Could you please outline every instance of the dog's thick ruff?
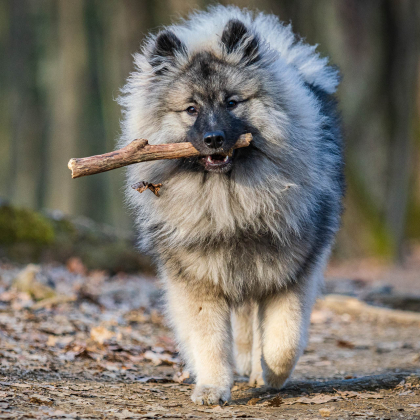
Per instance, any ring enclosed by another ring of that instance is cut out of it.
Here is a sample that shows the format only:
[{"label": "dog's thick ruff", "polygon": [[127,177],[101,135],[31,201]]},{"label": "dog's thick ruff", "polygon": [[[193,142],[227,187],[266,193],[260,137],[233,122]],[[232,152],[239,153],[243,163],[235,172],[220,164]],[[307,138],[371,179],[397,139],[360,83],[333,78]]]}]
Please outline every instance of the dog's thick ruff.
[{"label": "dog's thick ruff", "polygon": [[[150,144],[189,141],[207,158],[142,163],[128,168],[127,184],[131,185],[142,179],[163,184],[159,198],[151,194],[139,194],[128,188],[128,201],[135,215],[142,249],[153,255],[166,291],[167,314],[176,334],[182,354],[197,383],[192,399],[199,404],[212,404],[229,399],[236,356],[236,369],[241,374],[250,375],[250,382],[280,388],[290,375],[305,345],[311,309],[322,281],[324,267],[339,225],[344,187],[341,133],[333,96],[339,81],[338,73],[311,47],[296,39],[289,26],[282,25],[276,17],[242,11],[238,8],[218,6],[206,12],[193,14],[189,20],[167,28],[147,39],[141,54],[135,54],[136,71],[132,72],[119,103],[125,108],[120,147],[134,138],[148,138]],[[236,150],[231,158],[223,158],[241,133],[252,132],[253,141],[250,147]],[[217,134],[217,143],[203,140]]]}]

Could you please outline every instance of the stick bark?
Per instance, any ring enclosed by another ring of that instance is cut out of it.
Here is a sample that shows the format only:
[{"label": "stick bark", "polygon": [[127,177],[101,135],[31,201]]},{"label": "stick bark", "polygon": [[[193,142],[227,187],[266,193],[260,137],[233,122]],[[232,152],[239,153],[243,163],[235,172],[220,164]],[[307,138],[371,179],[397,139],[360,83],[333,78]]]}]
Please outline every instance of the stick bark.
[{"label": "stick bark", "polygon": [[[72,178],[76,178],[99,173],[141,162],[165,159],[176,159],[201,156],[200,152],[189,142],[175,143],[156,145],[149,145],[147,139],[136,139],[125,147],[105,154],[82,158],[74,158],[70,159],[68,166],[72,173]],[[252,139],[252,135],[248,133],[240,136],[233,149],[245,147],[249,146]]]}]

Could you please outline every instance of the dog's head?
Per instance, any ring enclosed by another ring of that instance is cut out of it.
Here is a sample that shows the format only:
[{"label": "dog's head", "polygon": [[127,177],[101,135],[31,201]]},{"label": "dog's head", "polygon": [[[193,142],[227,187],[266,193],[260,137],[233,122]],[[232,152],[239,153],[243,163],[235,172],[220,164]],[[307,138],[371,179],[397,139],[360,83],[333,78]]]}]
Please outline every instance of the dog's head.
[{"label": "dog's head", "polygon": [[153,69],[153,75],[150,87],[159,97],[156,107],[156,114],[169,137],[175,135],[183,141],[190,141],[203,156],[196,160],[204,170],[215,172],[228,172],[235,164],[235,158],[238,153],[246,153],[231,150],[241,134],[249,132],[255,134],[258,130],[251,119],[266,112],[264,102],[271,100],[263,93],[264,89],[260,67],[261,56],[258,37],[254,34],[239,20],[231,19],[225,26],[220,38],[217,48],[200,49],[191,52],[173,31],[166,30],[158,34],[150,50],[147,58]]},{"label": "dog's head", "polygon": [[[190,141],[204,158],[182,159],[165,164],[152,165],[163,172],[175,167],[203,171],[226,173],[232,171],[235,179],[252,178],[253,169],[255,177],[269,179],[283,167],[283,178],[291,178],[291,172],[310,178],[302,168],[311,168],[317,155],[317,143],[323,119],[315,90],[329,94],[334,92],[338,83],[338,75],[316,51],[314,47],[304,44],[294,36],[290,26],[283,25],[273,16],[257,15],[231,7],[217,6],[208,12],[194,13],[190,19],[178,25],[174,25],[147,39],[140,54],[135,55],[137,70],[133,72],[124,88],[120,101],[125,110],[121,146],[138,137],[146,138],[153,144]],[[254,136],[250,146],[231,151],[240,135],[249,132]]]}]

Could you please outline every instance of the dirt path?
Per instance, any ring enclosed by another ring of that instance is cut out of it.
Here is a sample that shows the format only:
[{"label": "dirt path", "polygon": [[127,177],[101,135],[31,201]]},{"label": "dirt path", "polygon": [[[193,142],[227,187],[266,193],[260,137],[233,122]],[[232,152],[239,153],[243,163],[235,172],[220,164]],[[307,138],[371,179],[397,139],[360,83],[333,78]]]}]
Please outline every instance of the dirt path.
[{"label": "dirt path", "polygon": [[15,267],[0,265],[0,418],[21,419],[75,418],[88,419],[229,418],[284,419],[420,419],[420,323],[404,324],[332,312],[321,301],[313,313],[310,342],[287,387],[279,393],[274,390],[248,387],[245,378],[237,377],[230,404],[223,407],[201,407],[193,405],[189,398],[193,385],[177,382],[173,377],[180,374],[179,360],[170,333],[164,325],[156,304],[160,294],[152,280],[133,276],[108,277],[100,272],[84,275],[82,267],[72,267],[73,275],[62,267],[46,267],[19,275]]}]

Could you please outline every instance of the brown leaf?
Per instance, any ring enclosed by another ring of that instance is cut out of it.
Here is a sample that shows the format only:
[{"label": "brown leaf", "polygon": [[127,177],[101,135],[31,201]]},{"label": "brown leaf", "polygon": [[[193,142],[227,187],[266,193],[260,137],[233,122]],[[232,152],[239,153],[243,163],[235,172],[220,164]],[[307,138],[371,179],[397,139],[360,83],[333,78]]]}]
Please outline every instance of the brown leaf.
[{"label": "brown leaf", "polygon": [[105,341],[110,340],[110,339],[115,337],[116,334],[102,326],[92,327],[90,334],[91,339],[96,342],[102,345]]},{"label": "brown leaf", "polygon": [[335,409],[333,408],[322,408],[318,410],[320,411],[319,412],[322,417],[328,417],[332,414],[330,413]]},{"label": "brown leaf", "polygon": [[66,265],[67,270],[72,273],[78,274],[84,276],[86,276],[87,272],[87,268],[79,257],[72,257],[67,260]]},{"label": "brown leaf", "polygon": [[383,399],[384,397],[384,396],[378,393],[358,393],[358,398],[365,399]]},{"label": "brown leaf", "polygon": [[343,398],[345,399],[354,398],[358,397],[359,393],[354,391],[338,391],[339,395]]},{"label": "brown leaf", "polygon": [[345,340],[340,339],[336,341],[336,345],[341,348],[345,348],[352,349],[356,346],[354,344],[346,340]]},{"label": "brown leaf", "polygon": [[31,385],[27,384],[15,383],[14,382],[11,386],[15,388],[31,388]]},{"label": "brown leaf", "polygon": [[247,405],[256,405],[259,400],[260,402],[260,398],[251,398],[247,403]]},{"label": "brown leaf", "polygon": [[284,404],[290,405],[298,403],[303,404],[322,404],[334,401],[337,401],[342,399],[341,397],[332,395],[319,394],[314,397],[311,398],[307,397],[301,397],[296,400],[292,401],[288,401]]},{"label": "brown leaf", "polygon": [[64,348],[64,347],[68,345],[74,340],[74,336],[68,336],[60,337],[53,335],[49,335],[46,344],[48,346],[54,347],[56,346]]},{"label": "brown leaf", "polygon": [[278,395],[273,398],[267,401],[267,406],[272,407],[280,407],[281,404],[283,404],[283,400],[280,395]]},{"label": "brown leaf", "polygon": [[53,400],[51,400],[51,399],[39,394],[34,394],[30,396],[30,402],[42,405],[47,405],[49,406],[53,404]]}]

